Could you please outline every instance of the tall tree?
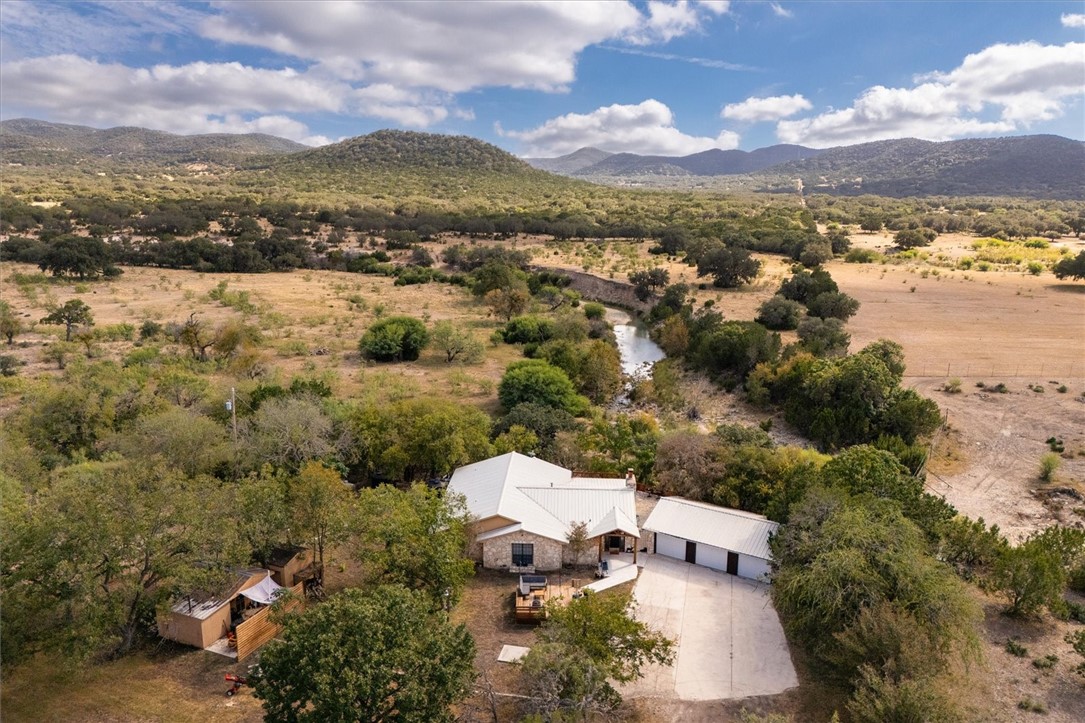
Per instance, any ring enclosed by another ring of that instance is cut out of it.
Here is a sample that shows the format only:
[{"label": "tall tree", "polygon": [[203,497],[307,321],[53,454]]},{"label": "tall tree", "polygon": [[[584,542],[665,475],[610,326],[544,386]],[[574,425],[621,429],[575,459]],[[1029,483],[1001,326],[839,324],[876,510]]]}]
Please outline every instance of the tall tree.
[{"label": "tall tree", "polygon": [[318,462],[307,462],[294,478],[288,478],[286,503],[294,523],[290,532],[298,539],[313,548],[317,564],[319,580],[323,582],[326,551],[329,547],[345,541],[349,534],[352,502],[350,490],[337,472]]},{"label": "tall tree", "polygon": [[332,457],[336,449],[333,439],[333,427],[331,419],[324,412],[319,402],[309,397],[282,397],[264,401],[248,421],[242,442],[244,456],[248,461],[248,469],[257,469],[266,462],[297,471],[305,462]]},{"label": "tall tree", "polygon": [[253,684],[255,697],[263,701],[265,720],[304,723],[352,723],[360,720],[375,723],[452,722],[455,718],[449,707],[467,695],[473,675],[475,644],[464,625],[452,625],[444,614],[434,614],[424,595],[396,586],[382,586],[366,593],[352,588],[288,621],[280,640],[271,642],[262,652],[260,670]]},{"label": "tall tree", "polygon": [[605,595],[589,595],[570,601],[568,605],[554,606],[547,621],[540,631],[540,637],[547,642],[561,644],[582,652],[599,666],[610,677],[620,682],[629,682],[642,676],[644,667],[649,664],[669,664],[674,658],[674,642],[649,627],[646,623],[636,620],[631,613],[632,599],[629,593]]},{"label": "tall tree", "polygon": [[56,277],[74,276],[80,279],[94,278],[101,274],[114,275],[121,273],[111,262],[109,248],[101,238],[71,235],[63,235],[53,240],[46,248],[39,263],[39,267],[44,271],[49,271]]},{"label": "tall tree", "polygon": [[237,543],[226,498],[218,482],[209,478],[186,479],[174,470],[125,462],[90,462],[66,468],[53,482],[51,487],[28,502],[14,542],[8,544],[4,570],[4,627],[34,625],[38,635],[23,636],[24,645],[33,640],[35,647],[59,647],[77,654],[107,653],[122,654],[131,649],[149,617],[177,591],[213,590],[228,581],[227,569],[248,556]]},{"label": "tall tree", "polygon": [[360,491],[355,526],[359,544],[358,555],[371,579],[382,583],[397,584],[426,593],[434,607],[449,610],[458,600],[467,581],[474,572],[474,564],[466,557],[468,515],[463,497],[448,496],[442,497],[425,485],[417,484],[405,491],[386,485]]},{"label": "tall tree", "polygon": [[1085,251],[1081,251],[1074,257],[1066,257],[1057,262],[1052,269],[1057,278],[1085,279]]},{"label": "tall tree", "polygon": [[439,351],[444,353],[446,362],[451,363],[458,359],[464,363],[476,363],[482,360],[485,346],[467,329],[455,325],[450,321],[444,320],[436,323],[431,334],[432,345]]},{"label": "tall tree", "polygon": [[486,414],[473,406],[435,399],[411,399],[384,405],[369,404],[358,407],[349,413],[347,424],[352,441],[348,453],[348,460],[356,469],[372,479],[411,482],[449,475],[456,467],[490,457],[492,453],[489,437],[490,420]]},{"label": "tall tree", "polygon": [[93,318],[90,307],[81,300],[74,299],[66,302],[42,319],[40,323],[55,325],[63,325],[65,329],[65,341],[70,343],[73,329],[77,326],[93,326]]},{"label": "tall tree", "polygon": [[724,288],[734,288],[755,278],[760,270],[762,264],[750,255],[749,251],[743,248],[720,247],[707,253],[698,263],[697,270],[698,276],[710,275],[714,277],[713,286]]}]

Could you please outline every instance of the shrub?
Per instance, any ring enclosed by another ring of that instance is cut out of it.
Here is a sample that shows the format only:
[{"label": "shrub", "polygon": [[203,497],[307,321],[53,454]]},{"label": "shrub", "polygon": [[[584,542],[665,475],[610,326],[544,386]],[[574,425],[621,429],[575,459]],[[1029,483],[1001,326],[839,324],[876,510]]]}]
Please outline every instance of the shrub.
[{"label": "shrub", "polygon": [[776,295],[762,303],[759,309],[759,316],[754,320],[771,330],[792,330],[797,328],[802,314],[802,306],[797,302],[786,298],[780,295]]},{"label": "shrub", "polygon": [[0,376],[10,377],[15,376],[21,363],[15,356],[7,354],[2,354],[0,357]]},{"label": "shrub", "polygon": [[1026,697],[1018,702],[1017,707],[1022,710],[1036,713],[1045,714],[1048,712],[1045,704],[1039,701],[1034,700],[1030,697]]},{"label": "shrub", "polygon": [[961,385],[962,383],[960,378],[954,377],[946,381],[941,390],[949,394],[958,394],[962,392]]},{"label": "shrub", "polygon": [[903,249],[909,249],[928,246],[938,234],[931,229],[905,229],[900,231],[894,236],[894,240],[897,246]]},{"label": "shrub", "polygon": [[152,320],[145,320],[140,328],[139,337],[142,340],[147,340],[159,337],[163,332],[163,326],[159,323]]},{"label": "shrub", "polygon": [[526,315],[509,320],[501,332],[503,340],[507,343],[520,343],[524,344],[545,342],[554,336],[554,325],[552,321],[546,318],[533,315]]},{"label": "shrub", "polygon": [[1048,452],[1041,457],[1039,475],[1041,481],[1047,483],[1053,483],[1056,478],[1056,474],[1061,462],[1059,455],[1053,452]]},{"label": "shrub", "polygon": [[603,304],[596,302],[588,302],[583,305],[583,311],[586,317],[591,320],[600,319],[604,318],[605,314],[605,308]]},{"label": "shrub", "polygon": [[846,253],[844,260],[848,263],[856,263],[863,264],[876,262],[884,258],[881,254],[871,249],[853,248]]},{"label": "shrub", "polygon": [[1028,653],[1028,649],[1023,645],[1018,642],[1016,638],[1012,638],[1006,641],[1005,648],[1006,652],[1017,657],[1025,657]]},{"label": "shrub", "polygon": [[802,348],[817,356],[841,356],[845,354],[850,343],[850,336],[844,329],[843,321],[834,318],[822,319],[815,317],[808,317],[801,320],[797,329]]},{"label": "shrub", "polygon": [[824,319],[833,318],[845,321],[855,314],[858,310],[860,305],[859,301],[841,292],[822,292],[810,300],[807,304],[810,315]]},{"label": "shrub", "polygon": [[1033,660],[1032,665],[1037,668],[1043,670],[1047,670],[1053,668],[1057,663],[1059,659],[1057,655],[1051,654]]},{"label": "shrub", "polygon": [[420,353],[429,341],[429,335],[422,320],[407,316],[385,318],[377,322],[366,331],[359,343],[360,352],[367,358],[383,362],[400,361],[412,361],[418,359]]},{"label": "shrub", "polygon": [[543,360],[532,359],[511,363],[502,378],[498,390],[498,397],[505,410],[511,410],[521,403],[535,403],[560,409],[574,415],[585,413],[589,406],[587,399],[576,394],[573,384],[565,372]]}]

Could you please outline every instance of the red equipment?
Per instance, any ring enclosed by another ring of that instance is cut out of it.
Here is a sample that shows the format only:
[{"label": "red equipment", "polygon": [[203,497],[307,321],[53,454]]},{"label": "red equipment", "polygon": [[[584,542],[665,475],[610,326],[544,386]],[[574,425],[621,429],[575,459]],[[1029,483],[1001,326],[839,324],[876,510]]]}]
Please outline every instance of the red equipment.
[{"label": "red equipment", "polygon": [[226,681],[232,682],[232,686],[226,691],[225,695],[228,697],[234,696],[242,686],[246,685],[248,682],[247,678],[228,673],[224,675]]}]

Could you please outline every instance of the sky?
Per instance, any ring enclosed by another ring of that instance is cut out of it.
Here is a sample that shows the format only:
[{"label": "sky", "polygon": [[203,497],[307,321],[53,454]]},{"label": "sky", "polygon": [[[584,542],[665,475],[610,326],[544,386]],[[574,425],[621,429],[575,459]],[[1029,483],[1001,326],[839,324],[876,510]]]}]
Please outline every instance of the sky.
[{"label": "sky", "polygon": [[611,151],[681,156],[714,148],[751,150],[783,142],[820,148],[902,137],[942,140],[1042,133],[1085,139],[1085,2],[1024,1],[766,2],[671,0],[415,2],[32,2],[4,0],[0,4],[0,119],[26,117],[98,127],[139,126],[177,133],[262,132],[317,146],[389,127],[478,137],[522,156],[558,156],[589,146]]}]

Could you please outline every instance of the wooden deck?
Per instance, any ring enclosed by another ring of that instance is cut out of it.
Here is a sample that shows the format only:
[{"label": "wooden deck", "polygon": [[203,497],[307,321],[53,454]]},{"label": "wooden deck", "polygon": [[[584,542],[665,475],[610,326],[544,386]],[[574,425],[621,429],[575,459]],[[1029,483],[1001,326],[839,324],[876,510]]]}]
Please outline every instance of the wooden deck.
[{"label": "wooden deck", "polygon": [[539,622],[547,617],[546,609],[548,604],[564,604],[571,600],[577,590],[592,580],[589,574],[570,575],[554,574],[547,576],[547,584],[545,588],[534,590],[526,596],[519,595],[519,584],[514,592],[515,619],[519,622]]}]

